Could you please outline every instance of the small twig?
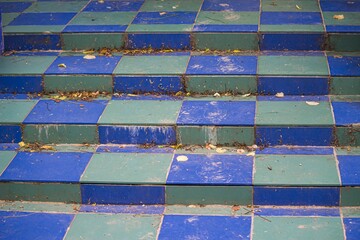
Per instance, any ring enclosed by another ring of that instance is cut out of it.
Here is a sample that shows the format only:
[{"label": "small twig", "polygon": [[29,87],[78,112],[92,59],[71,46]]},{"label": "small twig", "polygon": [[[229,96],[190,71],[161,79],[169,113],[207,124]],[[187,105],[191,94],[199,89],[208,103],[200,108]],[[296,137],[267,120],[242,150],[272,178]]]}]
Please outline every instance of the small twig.
[{"label": "small twig", "polygon": [[249,212],[245,213],[245,214],[252,213],[257,216],[268,222],[270,222],[272,221],[268,219],[255,212],[254,210],[250,210],[244,207],[242,208]]}]

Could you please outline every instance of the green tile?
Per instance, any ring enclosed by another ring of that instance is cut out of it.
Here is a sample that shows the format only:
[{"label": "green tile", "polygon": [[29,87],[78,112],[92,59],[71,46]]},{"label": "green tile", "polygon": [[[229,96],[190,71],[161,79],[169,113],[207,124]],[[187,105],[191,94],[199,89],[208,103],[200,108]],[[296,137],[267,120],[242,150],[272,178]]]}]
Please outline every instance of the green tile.
[{"label": "green tile", "polygon": [[120,33],[72,33],[68,34],[64,33],[62,36],[62,40],[63,44],[62,49],[67,50],[75,50],[80,49],[78,50],[89,49],[98,49],[106,47],[111,49],[118,48],[122,48],[124,45],[124,34]]},{"label": "green tile", "polygon": [[195,12],[199,11],[201,4],[202,4],[202,0],[165,0],[167,1],[161,0],[148,0],[146,1],[145,1],[140,10],[141,11],[153,12],[172,11],[195,11]]},{"label": "green tile", "polygon": [[259,56],[258,61],[258,75],[271,75],[294,76],[327,76],[329,75],[327,63],[327,60],[325,56]]},{"label": "green tile", "polygon": [[240,205],[240,210],[237,211],[233,211],[232,208],[234,206],[224,205],[201,205],[197,206],[193,205],[186,206],[182,205],[167,205],[165,209],[165,214],[168,215],[206,215],[227,216],[239,216],[244,215],[248,212],[247,207],[241,207]]},{"label": "green tile", "polygon": [[360,126],[354,125],[356,126],[342,127],[336,127],[335,129],[336,139],[337,139],[336,143],[340,146],[360,146]]},{"label": "green tile", "polygon": [[157,231],[160,225],[161,217],[160,215],[125,215],[93,214],[80,213],[77,214],[70,227],[65,237],[65,240],[76,240],[84,239],[88,240],[111,239],[156,239]]},{"label": "green tile", "polygon": [[40,13],[57,12],[74,12],[74,13],[79,11],[89,2],[85,1],[71,1],[67,2],[35,2],[28,8],[23,12],[27,12]]},{"label": "green tile", "polygon": [[359,45],[360,39],[360,34],[358,33],[353,34],[339,33],[329,33],[328,36],[329,42],[329,46],[327,50],[338,51],[360,51],[360,43]]},{"label": "green tile", "polygon": [[360,77],[332,77],[330,81],[330,90],[331,94],[348,95],[354,95],[359,94],[360,86]]},{"label": "green tile", "polygon": [[[340,210],[342,210],[343,217],[360,217],[360,207],[344,207]],[[359,206],[359,202],[358,204],[355,206]],[[359,197],[356,199],[360,199]]]},{"label": "green tile", "polygon": [[[320,12],[319,6],[317,0],[307,0],[303,1],[295,0],[262,0],[262,11],[273,12]],[[295,7],[298,6],[299,8]]]},{"label": "green tile", "polygon": [[1,175],[10,163],[14,157],[15,157],[16,153],[15,151],[0,151],[0,177]]},{"label": "green tile", "polygon": [[109,124],[117,124],[140,125],[175,125],[182,103],[182,101],[157,101],[147,100],[143,101],[137,100],[131,101],[119,101],[115,100],[109,102],[98,122],[100,124],[108,125]]},{"label": "green tile", "polygon": [[0,100],[0,123],[13,124],[13,123],[17,124],[22,123],[27,116],[36,104],[38,102],[34,100]]},{"label": "green tile", "polygon": [[187,32],[191,32],[193,25],[189,24],[132,24],[130,25],[129,25],[126,31],[127,33],[142,32],[148,32],[152,33],[156,32],[177,33]]},{"label": "green tile", "polygon": [[324,28],[323,25],[303,25],[297,24],[299,25],[292,24],[288,24],[290,25],[261,25],[260,28],[260,32],[268,32],[281,33],[288,32],[286,33],[303,32],[312,32],[319,33],[324,32]]},{"label": "green tile", "polygon": [[11,22],[19,15],[21,14],[19,13],[1,13],[2,22],[2,26],[6,26],[7,25]]},{"label": "green tile", "polygon": [[93,155],[91,160],[81,179],[81,182],[90,183],[119,183],[136,184],[165,184],[167,175],[172,159],[172,154],[154,154],[116,153],[102,153]]},{"label": "green tile", "polygon": [[[360,12],[323,12],[323,16],[325,24],[328,25],[349,25],[358,26],[360,22]],[[334,15],[344,15],[344,19],[340,20],[334,19]]]},{"label": "green tile", "polygon": [[80,184],[70,184],[48,183],[0,183],[0,200],[19,201],[32,201],[55,202],[80,203],[81,201]]},{"label": "green tile", "polygon": [[311,240],[328,239],[332,239],[337,240],[344,239],[344,235],[342,226],[342,222],[340,217],[270,217],[266,216],[267,221],[262,218],[256,216],[254,217],[253,236],[252,240],[261,240],[298,239]]},{"label": "green tile", "polygon": [[19,75],[23,74],[30,75],[36,74],[40,75],[43,74],[53,61],[55,60],[56,56],[2,56],[0,59],[0,74],[5,75]]},{"label": "green tile", "polygon": [[340,199],[341,199],[340,205],[343,206],[360,206],[360,187],[342,187],[341,190],[341,195]]},{"label": "green tile", "polygon": [[221,144],[222,145],[234,145],[241,144],[250,145],[254,144],[254,128],[250,127],[221,127],[199,126],[178,126],[177,131],[178,139],[180,143],[185,145],[189,145],[196,144],[203,145],[207,143],[211,143],[215,145]]},{"label": "green tile", "polygon": [[241,205],[247,205],[252,204],[252,186],[166,186],[166,204],[202,204],[206,205],[210,204]]},{"label": "green tile", "polygon": [[257,111],[255,120],[257,125],[276,126],[286,126],[290,125],[301,126],[318,126],[323,125],[330,126],[334,124],[333,118],[329,102],[319,102],[319,105],[315,106],[308,105],[306,102],[298,101],[291,102],[279,101],[258,101],[257,104]]},{"label": "green tile", "polygon": [[5,211],[11,211],[40,212],[44,212],[73,213],[77,213],[77,210],[81,208],[79,204],[72,204],[56,203],[32,202],[16,201],[14,202],[0,202],[0,210]]},{"label": "green tile", "polygon": [[336,154],[339,155],[360,155],[360,147],[337,147],[336,150]]},{"label": "green tile", "polygon": [[114,74],[126,74],[133,75],[150,74],[154,75],[159,74],[165,74],[169,75],[184,74],[186,70],[187,64],[190,56],[123,56],[114,71]]},{"label": "green tile", "polygon": [[93,144],[91,145],[85,144],[87,145],[79,144],[58,144],[52,146],[57,150],[55,151],[62,152],[95,152],[98,146],[98,145]]},{"label": "green tile", "polygon": [[34,33],[38,34],[42,34],[47,33],[47,34],[56,33],[61,33],[62,31],[65,27],[65,25],[30,25],[32,26],[26,25],[14,25],[12,26],[8,25],[3,28],[3,32],[4,34],[8,34],[15,33],[13,34],[25,33],[34,34]]},{"label": "green tile", "polygon": [[137,12],[79,12],[73,19],[70,23],[69,25],[129,25],[137,14]]},{"label": "green tile", "polygon": [[310,157],[306,155],[257,155],[255,158],[255,168],[254,185],[263,185],[278,186],[276,185],[287,186],[338,186],[340,185],[336,161],[333,155],[325,156],[314,155]]},{"label": "green tile", "polygon": [[331,102],[359,102],[360,100],[360,95],[332,95],[330,96]]},{"label": "green tile", "polygon": [[223,25],[229,24],[236,25],[258,25],[260,12],[242,12],[220,11],[200,11],[196,20],[195,24],[204,25],[218,25],[216,24]]},{"label": "green tile", "polygon": [[87,143],[98,143],[97,126],[81,125],[25,125],[23,132],[23,140],[26,142],[35,142],[42,143],[46,144],[51,143],[55,144],[60,143],[66,143],[70,144],[74,143],[78,144]]},{"label": "green tile", "polygon": [[56,92],[60,91],[63,92],[86,91],[112,92],[112,76],[83,76],[71,75],[67,76],[66,74],[61,76],[44,76],[44,89],[46,93]]},{"label": "green tile", "polygon": [[214,101],[214,99],[217,101],[256,101],[256,96],[234,96],[236,95],[231,96],[227,96],[224,94],[223,96],[217,97],[205,95],[196,95],[189,97],[184,97],[184,101]]},{"label": "green tile", "polygon": [[186,88],[187,92],[203,94],[226,93],[240,94],[251,93],[256,93],[257,89],[257,80],[255,76],[189,76],[186,82]]},{"label": "green tile", "polygon": [[193,33],[194,38],[195,48],[198,49],[227,50],[258,50],[258,35],[255,33]]}]

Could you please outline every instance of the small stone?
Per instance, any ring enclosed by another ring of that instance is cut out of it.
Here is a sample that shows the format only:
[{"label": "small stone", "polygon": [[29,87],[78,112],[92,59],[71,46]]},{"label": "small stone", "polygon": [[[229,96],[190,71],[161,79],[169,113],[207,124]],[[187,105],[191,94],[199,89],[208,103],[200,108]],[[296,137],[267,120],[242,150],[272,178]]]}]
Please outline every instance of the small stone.
[{"label": "small stone", "polygon": [[284,93],[282,92],[278,92],[280,93],[276,93],[275,97],[279,98],[283,98],[284,97]]}]

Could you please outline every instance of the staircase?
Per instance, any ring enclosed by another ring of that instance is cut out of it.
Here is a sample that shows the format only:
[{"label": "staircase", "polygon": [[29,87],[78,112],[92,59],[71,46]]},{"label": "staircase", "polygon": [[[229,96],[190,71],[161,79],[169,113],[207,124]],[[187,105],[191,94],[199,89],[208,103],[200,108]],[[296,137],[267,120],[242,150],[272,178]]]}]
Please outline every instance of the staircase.
[{"label": "staircase", "polygon": [[3,39],[0,68],[0,239],[262,239],[360,239],[360,0],[156,0],[16,1],[0,0]]}]

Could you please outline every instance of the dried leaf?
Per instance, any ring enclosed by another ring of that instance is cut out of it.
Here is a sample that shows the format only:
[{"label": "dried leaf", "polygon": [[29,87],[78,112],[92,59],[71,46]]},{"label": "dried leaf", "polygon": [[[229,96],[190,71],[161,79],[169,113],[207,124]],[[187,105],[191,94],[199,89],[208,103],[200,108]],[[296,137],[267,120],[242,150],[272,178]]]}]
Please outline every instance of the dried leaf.
[{"label": "dried leaf", "polygon": [[296,7],[295,5],[296,9],[301,10],[302,8],[300,6],[296,5]]},{"label": "dried leaf", "polygon": [[210,149],[216,149],[217,147],[215,145],[211,144],[207,144],[207,147]]},{"label": "dried leaf", "polygon": [[221,95],[220,94],[216,92],[213,96],[216,97],[221,97]]},{"label": "dried leaf", "polygon": [[86,55],[82,58],[89,60],[91,60],[96,59],[96,56],[92,55]]},{"label": "dried leaf", "polygon": [[160,12],[160,16],[162,16],[166,14],[166,12]]},{"label": "dried leaf", "polygon": [[245,150],[243,149],[237,149],[237,153],[240,154],[244,154],[245,152]]},{"label": "dried leaf", "polygon": [[232,207],[232,211],[235,212],[240,210],[242,208],[238,205],[233,205]]},{"label": "dried leaf", "polygon": [[93,50],[85,50],[87,51],[83,51],[83,54],[87,55],[88,54],[92,54],[96,52]]},{"label": "dried leaf", "polygon": [[247,93],[247,94],[242,95],[242,97],[248,97],[252,94],[251,93]]},{"label": "dried leaf", "polygon": [[64,100],[68,98],[65,96],[61,96],[57,99],[62,100]]},{"label": "dried leaf", "polygon": [[345,18],[343,14],[339,14],[341,15],[334,15],[333,18],[337,20],[343,20]]},{"label": "dried leaf", "polygon": [[279,98],[283,98],[284,97],[284,93],[282,92],[278,92],[280,93],[276,93],[275,97]]},{"label": "dried leaf", "polygon": [[187,91],[186,96],[191,96],[191,94],[192,93],[188,92]]},{"label": "dried leaf", "polygon": [[179,155],[181,156],[177,156],[176,160],[180,162],[184,162],[188,160],[188,157],[184,155]]},{"label": "dried leaf", "polygon": [[21,148],[26,146],[26,144],[22,141],[18,143]]},{"label": "dried leaf", "polygon": [[104,0],[98,0],[98,3],[102,3],[100,4],[104,3]]},{"label": "dried leaf", "polygon": [[177,91],[179,92],[176,92],[175,96],[183,96],[185,94],[181,91]]},{"label": "dried leaf", "polygon": [[227,150],[223,148],[216,148],[216,152],[219,153],[223,153],[227,152]]},{"label": "dried leaf", "polygon": [[233,53],[240,53],[242,51],[240,50],[235,49],[234,51],[233,49]]},{"label": "dried leaf", "polygon": [[189,208],[196,208],[196,205],[188,205]]},{"label": "dried leaf", "polygon": [[255,156],[255,152],[248,152],[250,153],[246,154],[246,156]]},{"label": "dried leaf", "polygon": [[44,145],[39,148],[42,150],[48,150],[55,151],[55,148],[51,146],[48,145]]},{"label": "dried leaf", "polygon": [[63,63],[57,65],[59,66],[57,67],[66,68],[66,65]]},{"label": "dried leaf", "polygon": [[311,101],[306,101],[306,104],[311,106],[315,106],[319,105],[319,102]]},{"label": "dried leaf", "polygon": [[133,94],[127,94],[127,96],[132,97],[137,97],[139,95]]}]

